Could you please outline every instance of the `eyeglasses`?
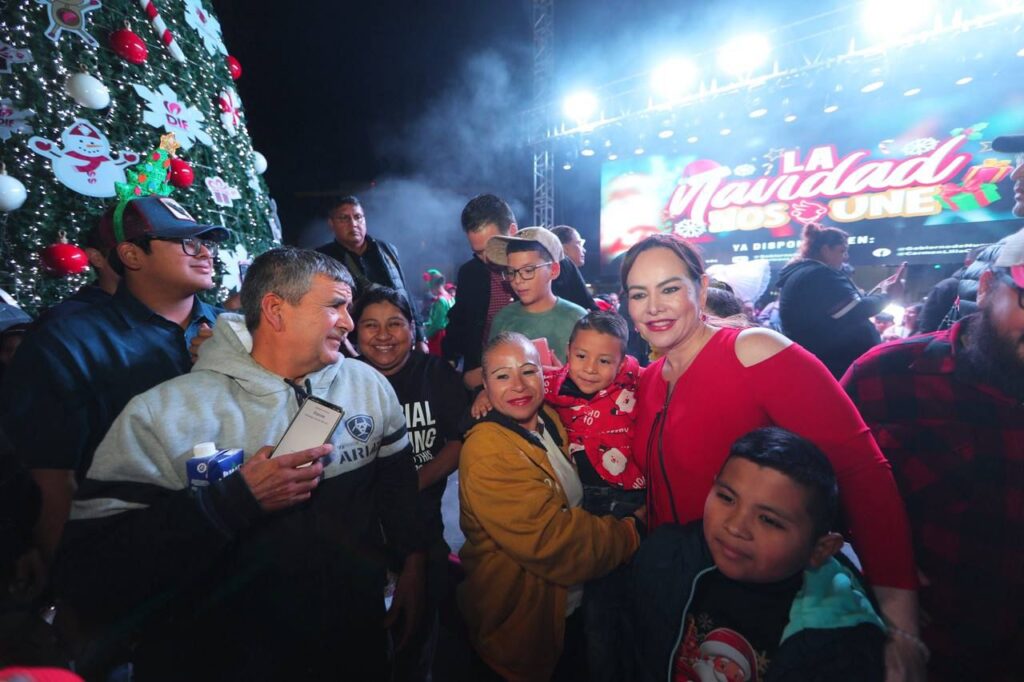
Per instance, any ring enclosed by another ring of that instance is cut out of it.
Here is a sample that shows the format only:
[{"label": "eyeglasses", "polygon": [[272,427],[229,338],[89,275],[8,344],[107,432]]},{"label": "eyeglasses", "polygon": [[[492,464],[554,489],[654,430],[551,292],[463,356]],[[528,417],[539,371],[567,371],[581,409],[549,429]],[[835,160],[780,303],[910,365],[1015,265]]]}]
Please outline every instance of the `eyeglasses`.
[{"label": "eyeglasses", "polygon": [[539,268],[552,265],[554,262],[544,262],[546,263],[525,266],[517,269],[507,268],[500,273],[503,280],[511,282],[515,280],[518,275],[522,280],[527,281],[531,280],[535,277],[536,272]]},{"label": "eyeglasses", "polygon": [[1016,291],[1018,298],[1018,304],[1021,309],[1024,309],[1024,290],[1016,282],[1008,271],[1004,269],[994,269],[995,274],[1009,286]]},{"label": "eyeglasses", "polygon": [[200,255],[204,246],[211,256],[216,256],[219,246],[218,242],[213,241],[196,237],[175,238],[161,237],[149,237],[150,240],[179,243],[185,255],[194,257]]}]

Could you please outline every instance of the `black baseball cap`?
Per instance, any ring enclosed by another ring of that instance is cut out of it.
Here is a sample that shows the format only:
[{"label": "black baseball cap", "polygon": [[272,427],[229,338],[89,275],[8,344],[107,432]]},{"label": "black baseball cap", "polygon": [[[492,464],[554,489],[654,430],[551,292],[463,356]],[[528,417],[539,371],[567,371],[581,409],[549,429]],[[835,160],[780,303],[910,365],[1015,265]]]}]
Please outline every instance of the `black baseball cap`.
[{"label": "black baseball cap", "polygon": [[992,150],[1005,153],[1019,153],[1024,152],[1024,135],[1008,135],[995,138],[992,143]]},{"label": "black baseball cap", "polygon": [[113,217],[117,207],[112,207],[105,212],[100,220],[99,231],[103,241],[113,246],[122,241],[129,241],[148,237],[177,238],[199,237],[218,242],[226,240],[231,232],[225,227],[201,224],[183,207],[177,202],[169,197],[153,195],[130,200],[125,207],[122,216],[123,237],[119,240],[114,229]]}]

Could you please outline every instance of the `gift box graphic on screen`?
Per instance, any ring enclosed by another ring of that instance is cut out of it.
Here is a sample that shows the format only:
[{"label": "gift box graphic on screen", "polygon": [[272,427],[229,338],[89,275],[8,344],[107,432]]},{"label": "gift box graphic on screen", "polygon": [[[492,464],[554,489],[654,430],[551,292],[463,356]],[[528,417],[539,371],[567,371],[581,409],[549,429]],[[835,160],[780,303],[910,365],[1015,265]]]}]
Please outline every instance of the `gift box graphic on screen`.
[{"label": "gift box graphic on screen", "polygon": [[966,211],[984,208],[1001,197],[995,183],[985,183],[977,181],[969,181],[966,180],[960,185],[950,183],[942,185],[938,188],[938,194],[933,196],[946,208],[953,211]]}]

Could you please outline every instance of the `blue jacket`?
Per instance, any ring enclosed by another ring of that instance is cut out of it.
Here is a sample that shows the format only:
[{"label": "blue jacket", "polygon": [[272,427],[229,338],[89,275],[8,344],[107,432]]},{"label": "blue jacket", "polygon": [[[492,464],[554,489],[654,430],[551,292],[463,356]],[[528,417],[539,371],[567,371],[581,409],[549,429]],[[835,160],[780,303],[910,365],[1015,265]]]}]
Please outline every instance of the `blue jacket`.
[{"label": "blue jacket", "polygon": [[[794,599],[781,645],[773,657],[764,682],[787,680],[806,682],[820,681],[880,682],[884,676],[884,627],[853,570],[836,559],[832,559],[819,569],[805,572],[803,586]],[[683,637],[686,616],[700,580],[716,569],[703,533],[702,522],[698,520],[684,526],[673,524],[662,525],[643,542],[633,561],[633,598],[639,675],[644,682],[672,682],[674,661]]]}]

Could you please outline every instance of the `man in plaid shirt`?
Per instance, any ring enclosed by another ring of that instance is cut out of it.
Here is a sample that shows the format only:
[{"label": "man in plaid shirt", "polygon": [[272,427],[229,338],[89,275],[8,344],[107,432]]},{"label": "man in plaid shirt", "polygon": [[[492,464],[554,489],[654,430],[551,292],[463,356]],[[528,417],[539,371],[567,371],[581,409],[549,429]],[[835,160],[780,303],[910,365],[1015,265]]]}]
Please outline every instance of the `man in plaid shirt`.
[{"label": "man in plaid shirt", "polygon": [[[921,575],[922,635],[931,651],[930,680],[1020,680],[1024,625],[1024,230],[1007,237],[991,267],[980,278],[978,300],[980,312],[956,323],[951,329],[878,346],[866,353],[851,366],[842,381],[893,467],[911,522],[918,564]],[[1017,196],[1022,197],[1023,165],[1014,172]]]}]

